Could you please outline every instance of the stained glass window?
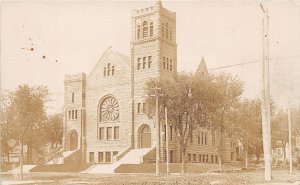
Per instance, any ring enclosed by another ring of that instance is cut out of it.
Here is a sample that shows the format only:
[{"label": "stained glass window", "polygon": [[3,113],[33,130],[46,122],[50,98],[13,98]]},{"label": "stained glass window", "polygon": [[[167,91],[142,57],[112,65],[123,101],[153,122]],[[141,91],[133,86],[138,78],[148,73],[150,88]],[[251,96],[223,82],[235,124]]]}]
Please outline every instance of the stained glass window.
[{"label": "stained glass window", "polygon": [[113,97],[108,97],[104,99],[100,107],[100,120],[103,121],[114,121],[118,119],[119,117],[119,105],[117,100]]}]

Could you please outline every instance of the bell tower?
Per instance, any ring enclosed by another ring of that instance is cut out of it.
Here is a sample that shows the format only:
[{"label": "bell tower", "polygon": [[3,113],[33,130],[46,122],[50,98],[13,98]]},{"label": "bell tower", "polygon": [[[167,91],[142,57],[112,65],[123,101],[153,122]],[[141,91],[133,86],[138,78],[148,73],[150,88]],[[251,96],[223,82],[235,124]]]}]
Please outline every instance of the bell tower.
[{"label": "bell tower", "polygon": [[145,93],[144,91],[145,83],[151,79],[164,78],[172,78],[177,72],[177,55],[176,32],[176,13],[170,11],[163,7],[161,1],[156,1],[153,6],[140,9],[132,10],[131,15],[131,83],[132,95],[131,93],[133,107],[132,122],[133,126],[132,144],[135,148],[140,148],[139,139],[139,129],[146,124],[146,125],[150,126],[151,132],[151,145],[155,144],[155,138],[153,134],[155,134],[154,124],[153,120],[148,119],[148,118],[144,112],[145,100]]},{"label": "bell tower", "polygon": [[155,5],[153,6],[137,10],[138,9],[132,10],[131,23],[131,60],[136,82],[140,80],[140,77],[146,76],[151,78],[164,77],[169,77],[177,73],[177,55],[176,32],[176,13],[170,11],[163,7],[161,1],[156,1]]}]

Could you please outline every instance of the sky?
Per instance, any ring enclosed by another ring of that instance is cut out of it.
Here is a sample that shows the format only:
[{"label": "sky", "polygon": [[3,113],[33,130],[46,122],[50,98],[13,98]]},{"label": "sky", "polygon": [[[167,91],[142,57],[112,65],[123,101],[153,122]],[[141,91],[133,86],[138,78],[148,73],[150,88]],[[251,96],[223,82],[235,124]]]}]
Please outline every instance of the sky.
[{"label": "sky", "polygon": [[[59,112],[63,105],[63,82],[65,74],[74,74],[82,72],[88,74],[109,46],[115,50],[130,57],[130,21],[131,10],[142,8],[154,5],[155,1],[17,1],[1,1],[0,23],[1,45],[0,51],[1,67],[1,89],[14,90],[21,84],[38,85],[48,85],[52,101],[47,104],[47,113]],[[244,83],[244,92],[243,97],[249,98],[260,97],[261,89],[262,33],[262,24],[263,14],[259,5],[261,1],[176,1],[162,1],[163,7],[176,12],[177,20],[177,41],[178,47],[177,51],[178,71],[194,72],[203,56],[210,73],[228,72],[238,76]],[[293,106],[300,108],[300,2],[295,0],[287,1],[263,1],[264,6],[268,8],[269,12],[270,84],[272,97],[279,107],[286,108],[289,94]],[[224,68],[221,67],[242,63],[256,62],[254,63]],[[29,48],[34,48],[33,52]]]}]

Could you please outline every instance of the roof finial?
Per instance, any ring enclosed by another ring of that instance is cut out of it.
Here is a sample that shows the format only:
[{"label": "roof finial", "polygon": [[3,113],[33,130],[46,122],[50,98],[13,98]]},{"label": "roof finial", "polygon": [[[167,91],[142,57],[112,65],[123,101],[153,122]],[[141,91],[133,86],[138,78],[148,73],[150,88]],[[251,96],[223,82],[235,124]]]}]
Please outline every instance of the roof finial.
[{"label": "roof finial", "polygon": [[156,0],[155,2],[155,6],[162,7],[162,3],[161,0]]},{"label": "roof finial", "polygon": [[205,76],[209,75],[208,74],[208,72],[205,62],[204,57],[202,57],[201,61],[196,71],[196,75]]}]

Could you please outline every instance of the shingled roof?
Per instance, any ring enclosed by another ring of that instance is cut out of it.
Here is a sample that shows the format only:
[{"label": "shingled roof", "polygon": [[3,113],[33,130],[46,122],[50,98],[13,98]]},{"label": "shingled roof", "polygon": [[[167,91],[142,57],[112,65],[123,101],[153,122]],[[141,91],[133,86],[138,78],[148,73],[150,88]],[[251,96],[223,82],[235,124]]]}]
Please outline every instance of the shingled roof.
[{"label": "shingled roof", "polygon": [[201,61],[197,69],[195,74],[198,75],[202,75],[200,76],[207,75],[208,75],[208,71],[205,63],[204,57],[202,57]]}]

